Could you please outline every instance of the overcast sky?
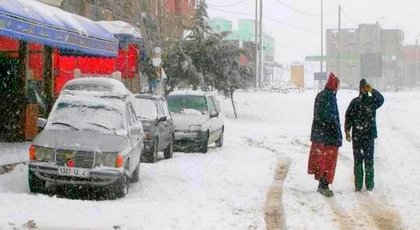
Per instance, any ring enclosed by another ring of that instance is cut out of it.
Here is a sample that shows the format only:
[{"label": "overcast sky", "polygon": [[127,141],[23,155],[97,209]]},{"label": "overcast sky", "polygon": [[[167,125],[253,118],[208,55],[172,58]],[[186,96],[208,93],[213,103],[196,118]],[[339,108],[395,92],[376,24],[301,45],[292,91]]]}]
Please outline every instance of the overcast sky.
[{"label": "overcast sky", "polygon": [[[316,55],[320,55],[321,51],[321,0],[263,0],[263,21],[265,33],[275,38],[276,42],[276,54],[275,61],[286,64],[296,61],[304,61],[305,56]],[[420,2],[411,0],[323,0],[323,12],[324,30],[329,29],[338,28],[338,7],[341,6],[341,28],[357,28],[357,25],[362,23],[373,24],[378,22],[383,29],[402,29],[405,35],[404,44],[415,44],[416,37],[420,32]],[[206,0],[208,7],[208,13],[210,18],[214,18],[219,17],[231,20],[236,23],[239,18],[255,19],[255,10],[256,0]],[[325,54],[325,44],[324,46],[324,56]]]}]

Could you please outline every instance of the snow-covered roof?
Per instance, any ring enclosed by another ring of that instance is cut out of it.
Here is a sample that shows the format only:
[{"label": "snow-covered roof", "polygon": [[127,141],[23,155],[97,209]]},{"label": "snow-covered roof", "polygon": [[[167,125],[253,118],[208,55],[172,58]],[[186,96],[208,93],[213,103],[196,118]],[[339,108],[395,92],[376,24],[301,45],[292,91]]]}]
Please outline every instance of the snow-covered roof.
[{"label": "snow-covered roof", "polygon": [[[59,8],[45,4],[41,2],[32,0],[15,0],[26,4],[27,8],[20,9],[26,13],[26,15],[31,15],[41,13],[44,18],[45,16],[48,20],[55,21],[56,25],[60,25],[64,28],[71,28],[78,32],[78,33],[88,35],[92,35],[92,26],[97,23],[89,19],[76,14],[69,13]],[[105,33],[101,36],[110,36],[107,38],[112,39],[111,34]],[[98,32],[97,29],[93,30],[93,31]],[[35,15],[38,17],[39,15]]]},{"label": "snow-covered roof", "polygon": [[115,35],[120,34],[131,35],[135,38],[142,38],[141,31],[129,23],[122,21],[98,21],[97,23]]},{"label": "snow-covered roof", "polygon": [[51,6],[35,0],[0,0],[0,21],[4,22],[0,29],[0,35],[3,36],[39,43],[50,46],[95,55],[116,57],[118,54],[118,40],[112,33],[95,22],[87,18],[67,12],[59,8]]}]

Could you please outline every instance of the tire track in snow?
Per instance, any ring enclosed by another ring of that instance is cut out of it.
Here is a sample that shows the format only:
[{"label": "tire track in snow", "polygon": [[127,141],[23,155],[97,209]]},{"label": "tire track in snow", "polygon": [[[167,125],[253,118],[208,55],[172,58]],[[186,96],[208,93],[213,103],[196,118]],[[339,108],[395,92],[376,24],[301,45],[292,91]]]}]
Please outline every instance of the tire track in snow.
[{"label": "tire track in snow", "polygon": [[357,200],[361,209],[365,210],[369,216],[374,222],[378,230],[402,230],[406,229],[402,223],[401,218],[398,212],[391,207],[383,203],[380,198],[372,192],[368,192],[366,193],[356,194]]},{"label": "tire track in snow", "polygon": [[[337,198],[337,196],[330,198],[324,198],[326,203],[327,203],[334,214],[340,230],[369,230],[373,229],[384,230],[401,230],[405,228],[402,225],[400,216],[393,208],[385,204],[372,193],[366,193],[364,192],[355,194],[356,198],[358,204],[355,207],[349,208],[344,207]],[[353,160],[352,158],[340,153],[339,156],[339,160],[345,167],[350,168],[353,172]],[[292,141],[294,145],[309,147],[303,142],[298,139]],[[353,182],[353,175],[351,173],[349,181]],[[365,200],[363,194],[370,194]]]},{"label": "tire track in snow", "polygon": [[331,197],[333,198],[325,198],[326,202],[330,207],[335,216],[338,223],[340,227],[338,228],[341,230],[360,230],[364,229],[368,230],[372,229],[372,226],[374,226],[373,222],[368,218],[363,210],[350,210],[348,211],[344,208],[340,206],[339,201],[337,201],[335,197]]},{"label": "tire track in snow", "polygon": [[[339,202],[334,199],[325,198],[327,202],[336,216],[340,226],[340,229],[362,229],[397,230],[401,230],[405,229],[401,221],[401,217],[397,211],[388,205],[372,192],[360,192],[355,194],[358,204],[357,208],[348,212],[340,206]],[[340,154],[340,160],[346,167],[353,168],[353,160],[346,156]],[[353,175],[350,175],[349,181],[353,182],[354,178]]]},{"label": "tire track in snow", "polygon": [[[367,215],[365,210],[358,208],[354,209],[347,209],[341,205],[340,200],[336,196],[329,198],[324,197],[325,202],[327,203],[335,217],[334,222],[335,220],[340,230],[368,230],[375,229],[375,224],[373,220]],[[345,155],[339,153],[339,161],[344,164],[348,168],[353,168],[353,163],[352,159]],[[295,145],[301,146],[306,148],[310,148],[310,146],[300,139],[296,139],[291,142]]]},{"label": "tire track in snow", "polygon": [[282,161],[278,161],[276,171],[274,175],[274,179],[272,184],[269,190],[264,206],[266,229],[271,230],[285,229],[285,221],[281,203],[282,195],[282,188],[285,177],[286,177],[289,166],[288,164]]},{"label": "tire track in snow", "polygon": [[[347,210],[341,206],[340,201],[336,199],[336,196],[330,198],[325,198],[326,203],[327,203],[336,217],[340,230],[370,230],[375,228],[375,225],[371,218],[368,216],[366,211],[359,206],[355,209],[351,209]],[[353,168],[353,160],[347,156],[339,152],[339,156],[338,160],[348,168]],[[352,177],[349,181],[353,181],[353,175],[349,175]]]},{"label": "tire track in snow", "polygon": [[[370,230],[374,229],[383,230],[405,230],[398,212],[391,207],[387,205],[371,192],[363,192],[355,194],[358,205],[350,209],[347,209],[341,205],[339,200],[335,197],[329,198],[324,198],[326,202],[334,214],[340,230]],[[264,207],[265,215],[266,228],[270,230],[284,229],[286,225],[281,204],[282,190],[283,183],[290,165],[287,160],[280,160],[277,164],[273,182],[268,193]],[[263,142],[259,142],[250,138],[244,139],[248,145],[266,149],[275,153],[280,154],[273,148],[265,146]],[[353,168],[353,160],[345,155],[340,154],[340,160],[346,167]],[[296,145],[308,146],[298,139],[292,141]],[[353,175],[350,175],[350,181],[353,182]]]},{"label": "tire track in snow", "polygon": [[[281,204],[283,183],[288,171],[290,163],[286,160],[282,160],[280,159],[277,163],[272,184],[267,194],[266,199],[264,206],[264,210],[265,218],[266,229],[271,230],[275,230],[284,229],[286,225],[285,224],[284,214],[283,209]],[[252,146],[266,149],[279,155],[279,153],[275,149],[265,146],[263,142],[259,142],[250,138],[246,138],[245,140],[248,145]]]}]

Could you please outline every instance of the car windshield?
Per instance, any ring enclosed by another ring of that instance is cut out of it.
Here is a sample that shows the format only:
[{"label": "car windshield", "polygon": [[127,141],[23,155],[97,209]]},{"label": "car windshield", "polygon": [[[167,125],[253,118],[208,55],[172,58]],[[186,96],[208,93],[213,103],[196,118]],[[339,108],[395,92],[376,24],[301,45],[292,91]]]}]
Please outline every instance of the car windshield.
[{"label": "car windshield", "polygon": [[151,120],[156,119],[158,115],[157,112],[157,108],[156,104],[154,100],[141,98],[136,98],[136,100],[134,100],[134,104],[136,115],[143,119],[146,119]]},{"label": "car windshield", "polygon": [[168,105],[169,109],[173,112],[181,112],[185,110],[190,110],[188,109],[196,110],[202,113],[203,114],[207,112],[207,105],[206,100],[204,96],[194,95],[171,95],[169,96],[168,97]]},{"label": "car windshield", "polygon": [[46,128],[51,129],[69,129],[69,128],[77,130],[92,130],[102,132],[120,133],[120,132],[125,130],[124,114],[121,108],[115,106],[111,103],[107,104],[89,103],[77,101],[63,101],[58,103],[54,110],[50,114]]}]

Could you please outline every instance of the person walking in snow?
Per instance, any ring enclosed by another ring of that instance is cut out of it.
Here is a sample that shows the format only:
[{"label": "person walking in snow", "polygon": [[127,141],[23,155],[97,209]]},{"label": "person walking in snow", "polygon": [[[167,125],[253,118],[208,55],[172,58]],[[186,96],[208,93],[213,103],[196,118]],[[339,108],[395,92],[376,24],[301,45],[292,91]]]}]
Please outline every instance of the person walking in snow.
[{"label": "person walking in snow", "polygon": [[352,141],[352,145],[354,161],[354,184],[356,193],[357,192],[362,190],[364,180],[367,191],[372,191],[374,187],[374,139],[377,138],[376,110],[382,106],[384,102],[384,96],[377,90],[372,88],[365,79],[361,79],[359,86],[359,96],[353,99],[350,103],[346,111],[345,118],[345,126],[346,140],[350,142]]},{"label": "person walking in snow", "polygon": [[318,192],[327,197],[331,197],[335,194],[330,190],[329,185],[333,183],[338,154],[338,150],[342,145],[342,135],[336,96],[339,84],[339,79],[331,72],[323,90],[318,93],[315,99],[310,141],[312,142],[309,154],[308,165],[308,174],[314,174],[314,179],[319,181]]}]

